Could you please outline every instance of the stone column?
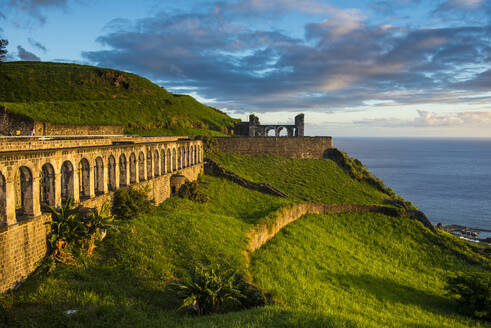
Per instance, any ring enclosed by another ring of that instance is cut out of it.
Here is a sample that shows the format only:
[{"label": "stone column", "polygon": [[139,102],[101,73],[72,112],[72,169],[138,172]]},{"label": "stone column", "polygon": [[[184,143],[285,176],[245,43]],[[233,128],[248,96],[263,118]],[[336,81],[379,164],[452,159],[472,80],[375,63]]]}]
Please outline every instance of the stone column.
[{"label": "stone column", "polygon": [[90,160],[89,162],[89,198],[93,198],[95,195],[95,181],[96,165],[90,165]]},{"label": "stone column", "polygon": [[9,171],[9,175],[5,176],[6,184],[6,221],[7,225],[11,225],[17,223],[16,214],[15,186],[14,179],[15,172]]},{"label": "stone column", "polygon": [[74,161],[75,164],[73,170],[73,196],[75,204],[80,202],[80,165]]},{"label": "stone column", "polygon": [[33,196],[32,203],[32,213],[25,213],[28,214],[32,214],[33,216],[37,216],[41,215],[40,198],[40,180],[38,172],[34,173],[32,179],[32,198]]},{"label": "stone column", "polygon": [[103,174],[103,192],[104,194],[108,193],[109,188],[108,190],[109,174],[109,160],[107,159],[105,167],[104,166],[104,161],[103,164],[103,168],[102,166]]},{"label": "stone column", "polygon": [[119,189],[120,187],[120,174],[119,161],[119,157],[117,161],[115,161],[115,189]]},{"label": "stone column", "polygon": [[60,170],[57,170],[57,172],[55,172],[55,184],[54,197],[54,201],[55,207],[60,207],[61,205],[61,187],[62,189],[61,182],[61,174]]}]

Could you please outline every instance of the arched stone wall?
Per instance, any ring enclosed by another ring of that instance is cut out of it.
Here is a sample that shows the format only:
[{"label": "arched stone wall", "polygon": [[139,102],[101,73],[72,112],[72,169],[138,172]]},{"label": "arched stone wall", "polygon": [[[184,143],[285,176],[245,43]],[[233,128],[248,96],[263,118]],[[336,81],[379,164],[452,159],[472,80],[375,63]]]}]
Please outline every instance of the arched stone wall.
[{"label": "arched stone wall", "polygon": [[69,159],[63,162],[61,169],[61,199],[62,203],[66,202],[69,198],[74,198],[74,168],[72,163]]},{"label": "arched stone wall", "polygon": [[117,189],[116,178],[116,162],[115,157],[111,154],[108,158],[107,170],[108,176],[108,189],[109,191],[113,191]]},{"label": "arched stone wall", "polygon": [[49,163],[45,163],[41,169],[40,184],[40,189],[39,194],[40,198],[41,210],[46,213],[48,206],[55,206],[55,172],[53,166]]}]

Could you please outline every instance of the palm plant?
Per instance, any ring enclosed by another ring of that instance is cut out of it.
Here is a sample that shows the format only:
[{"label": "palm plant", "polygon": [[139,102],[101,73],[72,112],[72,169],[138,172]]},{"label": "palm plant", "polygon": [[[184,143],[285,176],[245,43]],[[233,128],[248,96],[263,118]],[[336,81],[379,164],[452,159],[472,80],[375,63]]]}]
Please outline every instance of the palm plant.
[{"label": "palm plant", "polygon": [[240,299],[245,298],[238,287],[239,282],[236,272],[228,270],[221,270],[219,265],[209,268],[195,267],[189,279],[183,281],[176,284],[179,290],[180,297],[183,299],[180,309],[187,309],[199,315],[222,312],[228,307],[241,304]]}]

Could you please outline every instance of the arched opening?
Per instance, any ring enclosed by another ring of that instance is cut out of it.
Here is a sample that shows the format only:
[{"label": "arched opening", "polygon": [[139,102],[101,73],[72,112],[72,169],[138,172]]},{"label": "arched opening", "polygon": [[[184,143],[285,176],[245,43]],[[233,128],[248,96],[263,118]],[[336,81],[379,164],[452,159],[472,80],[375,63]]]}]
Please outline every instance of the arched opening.
[{"label": "arched opening", "polygon": [[108,171],[108,189],[109,191],[113,191],[116,190],[116,163],[115,159],[113,155],[110,155],[108,159],[108,163],[107,167]]},{"label": "arched opening", "polygon": [[173,148],[172,153],[172,171],[176,171],[177,169],[177,159],[176,150],[177,149]]},{"label": "arched opening", "polygon": [[181,147],[178,147],[177,152],[177,169],[181,169],[181,162],[182,158],[181,151]]},{"label": "arched opening", "polygon": [[160,166],[161,171],[161,175],[165,175],[166,171],[166,156],[165,151],[163,148],[161,151],[161,168]]},{"label": "arched opening", "polygon": [[156,177],[160,175],[159,168],[159,151],[157,150],[155,150],[154,155],[154,159],[153,163],[154,167],[154,176]]},{"label": "arched opening", "polygon": [[143,152],[140,152],[138,158],[138,180],[140,182],[145,180],[145,156]]},{"label": "arched opening", "polygon": [[0,225],[2,225],[6,224],[6,182],[5,178],[1,172],[0,173]]},{"label": "arched opening", "polygon": [[280,127],[277,129],[278,135],[279,136],[281,137],[286,136],[284,137],[288,136],[288,132],[287,128],[283,127]]},{"label": "arched opening", "polygon": [[197,153],[198,163],[201,163],[202,159],[201,161],[201,149],[199,145],[198,144],[198,149]]},{"label": "arched opening", "polygon": [[127,163],[126,156],[123,154],[121,154],[119,158],[119,168],[120,186],[122,187],[126,187],[127,185]]},{"label": "arched opening", "polygon": [[87,159],[84,158],[80,161],[79,166],[79,191],[80,199],[82,200],[90,198],[90,165]]},{"label": "arched opening", "polygon": [[182,148],[181,146],[181,152],[182,150],[181,156],[182,160],[181,161],[181,168],[185,168],[186,166],[186,160],[185,162],[186,154],[186,149],[184,145]]},{"label": "arched opening", "polygon": [[167,149],[167,163],[166,167],[167,169],[167,173],[171,173],[172,171],[172,159],[171,150],[169,149]]},{"label": "arched opening", "polygon": [[54,170],[51,164],[47,163],[42,166],[39,188],[40,186],[40,194],[39,192],[41,209],[44,213],[48,211],[48,206],[55,206],[55,175]]},{"label": "arched opening", "polygon": [[65,203],[68,199],[73,198],[74,198],[74,177],[73,166],[71,162],[70,161],[66,161],[62,164],[61,171],[61,199],[62,203]]},{"label": "arched opening", "polygon": [[266,128],[265,133],[266,136],[275,136],[276,132],[274,128]]},{"label": "arched opening", "polygon": [[24,166],[19,168],[16,174],[15,182],[16,196],[16,214],[17,218],[25,216],[32,216],[34,212],[33,205],[33,179],[32,174],[30,169]]},{"label": "arched opening", "polygon": [[190,166],[190,149],[189,145],[187,145],[186,154],[186,167]]},{"label": "arched opening", "polygon": [[136,184],[137,182],[137,171],[136,167],[137,167],[136,155],[133,153],[131,153],[130,158],[130,164],[129,162],[130,168],[130,184]]},{"label": "arched opening", "polygon": [[104,171],[103,161],[101,157],[96,157],[96,162],[94,174],[94,190],[96,195],[100,195],[104,193],[104,175],[103,171]]},{"label": "arched opening", "polygon": [[197,164],[197,146],[195,146],[194,149],[194,155],[193,153],[194,159],[194,163]]},{"label": "arched opening", "polygon": [[147,170],[147,180],[148,180],[152,179],[153,175],[152,166],[152,154],[151,150],[147,150],[147,164],[146,162]]}]

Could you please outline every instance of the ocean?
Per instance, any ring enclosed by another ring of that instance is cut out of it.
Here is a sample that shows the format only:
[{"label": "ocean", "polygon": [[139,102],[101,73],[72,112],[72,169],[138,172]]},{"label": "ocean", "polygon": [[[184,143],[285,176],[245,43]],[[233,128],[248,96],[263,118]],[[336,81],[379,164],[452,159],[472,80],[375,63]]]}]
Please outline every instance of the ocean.
[{"label": "ocean", "polygon": [[[408,200],[425,213],[432,223],[457,224],[478,228],[491,229],[491,139],[437,139],[415,138],[340,138],[333,137],[334,146],[346,152],[349,156],[357,158],[373,173],[381,179],[398,194]],[[487,233],[481,233],[479,237],[486,237],[491,235]]]}]

